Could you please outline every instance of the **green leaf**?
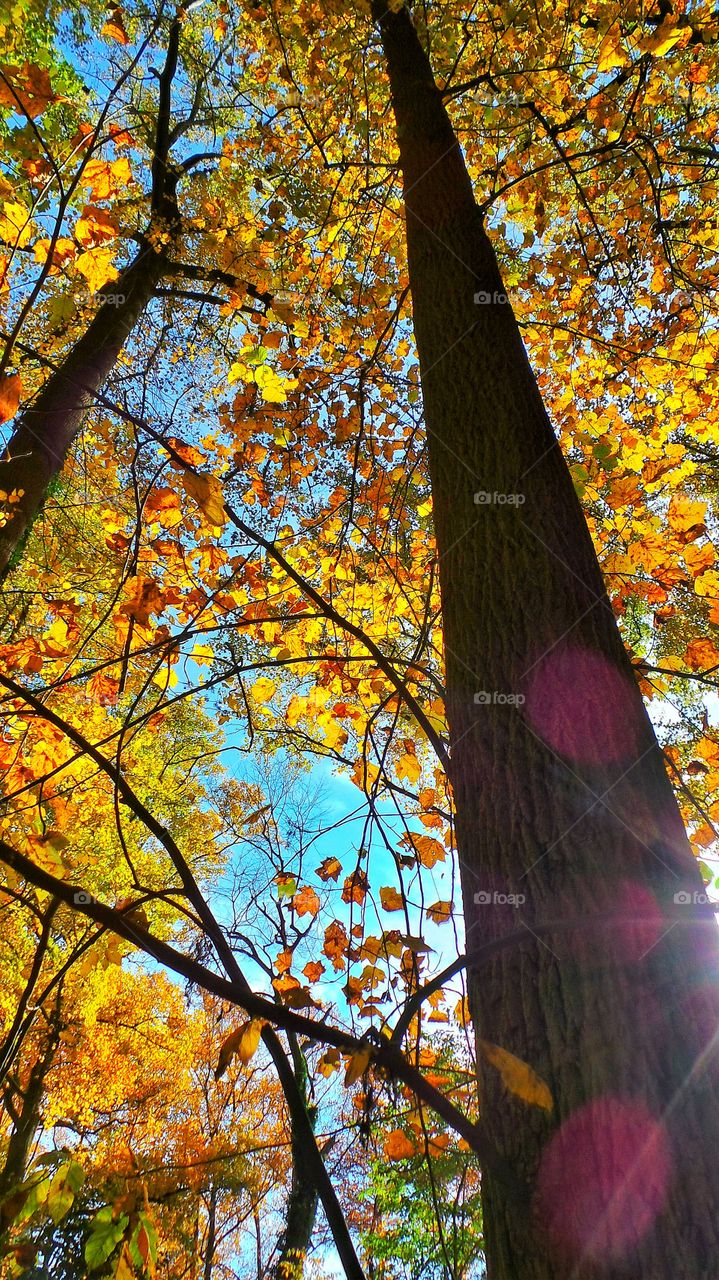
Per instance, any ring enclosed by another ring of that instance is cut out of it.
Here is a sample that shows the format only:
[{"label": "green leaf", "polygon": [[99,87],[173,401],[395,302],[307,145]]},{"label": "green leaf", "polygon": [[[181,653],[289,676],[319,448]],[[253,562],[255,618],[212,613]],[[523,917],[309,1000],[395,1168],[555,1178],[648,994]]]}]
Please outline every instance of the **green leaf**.
[{"label": "green leaf", "polygon": [[127,1214],[122,1214],[117,1221],[113,1220],[113,1212],[111,1206],[103,1206],[95,1216],[92,1222],[90,1234],[85,1244],[84,1257],[89,1270],[94,1270],[106,1261],[122,1238],[129,1221]]},{"label": "green leaf", "polygon": [[81,1187],[85,1177],[84,1170],[76,1161],[72,1161],[59,1168],[52,1179],[47,1196],[47,1206],[51,1217],[54,1223],[58,1224],[67,1213],[71,1207],[77,1192]]}]

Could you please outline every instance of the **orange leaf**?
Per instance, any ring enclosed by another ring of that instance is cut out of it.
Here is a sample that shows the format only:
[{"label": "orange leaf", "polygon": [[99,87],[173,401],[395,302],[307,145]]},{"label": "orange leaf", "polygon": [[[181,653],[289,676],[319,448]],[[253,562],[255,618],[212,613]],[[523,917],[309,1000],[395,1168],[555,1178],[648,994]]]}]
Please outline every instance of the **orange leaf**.
[{"label": "orange leaf", "polygon": [[292,904],[294,909],[299,916],[309,915],[315,918],[320,908],[320,900],[318,895],[314,889],[309,886],[304,886],[296,892],[292,900]]},{"label": "orange leaf", "polygon": [[316,870],[317,876],[324,882],[331,880],[336,881],[342,869],[342,865],[336,857],[327,857]]},{"label": "orange leaf", "polygon": [[124,12],[119,6],[112,9],[109,17],[105,23],[101,31],[101,36],[107,39],[112,39],[123,45],[128,45],[129,39],[124,24]]},{"label": "orange leaf", "polygon": [[357,870],[345,879],[342,894],[343,901],[347,903],[354,902],[361,906],[366,896],[368,886],[367,875],[360,869]]},{"label": "orange leaf", "polygon": [[383,1146],[383,1151],[386,1158],[393,1160],[408,1159],[416,1154],[416,1146],[401,1129],[396,1129],[385,1138]]},{"label": "orange leaf", "polygon": [[447,921],[451,918],[452,910],[452,905],[451,901],[441,901],[441,899],[427,908],[427,914],[434,923],[439,924]]},{"label": "orange leaf", "polygon": [[0,424],[10,420],[15,414],[18,408],[22,390],[21,378],[19,374],[14,374],[5,377],[0,384]]},{"label": "orange leaf", "polygon": [[382,906],[386,911],[402,910],[404,906],[404,899],[401,894],[394,888],[390,886],[380,888],[380,898]]}]

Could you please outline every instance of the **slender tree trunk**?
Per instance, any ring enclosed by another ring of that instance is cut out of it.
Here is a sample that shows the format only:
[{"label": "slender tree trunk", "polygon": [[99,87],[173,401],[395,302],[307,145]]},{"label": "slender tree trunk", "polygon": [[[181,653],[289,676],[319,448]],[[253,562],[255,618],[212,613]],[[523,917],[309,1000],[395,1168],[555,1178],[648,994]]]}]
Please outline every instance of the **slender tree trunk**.
[{"label": "slender tree trunk", "polygon": [[253,1204],[253,1219],[255,1231],[255,1251],[256,1273],[257,1280],[263,1280],[264,1276],[264,1269],[262,1245],[262,1231],[259,1204]]},{"label": "slender tree trunk", "polygon": [[[165,61],[159,84],[154,150],[151,169],[151,223],[141,249],[113,286],[113,302],[104,302],[90,325],[17,422],[0,462],[0,582],[23,546],[26,537],[97,395],[102,389],[134,327],[145,310],[161,278],[168,272],[169,255],[179,238],[182,226],[175,193],[180,170],[173,170],[170,163],[171,131],[171,91],[178,64],[181,23],[177,18],[170,25]],[[151,246],[151,235],[159,230],[165,234],[167,240],[159,250]]]},{"label": "slender tree trunk", "polygon": [[19,419],[0,461],[0,547],[0,577],[4,576],[16,552],[20,549],[52,483],[61,471],[67,452],[75,439],[87,413],[115,365],[123,347],[146,307],[162,274],[163,257],[147,248],[140,252],[112,288],[114,297],[123,298],[120,304],[104,302],[86,331],[60,366],[50,376],[35,399]]},{"label": "slender tree trunk", "polygon": [[208,1217],[207,1230],[204,1254],[203,1280],[212,1280],[212,1276],[216,1249],[216,1225],[217,1191],[213,1185],[210,1190],[208,1210]]},{"label": "slender tree trunk", "polygon": [[[527,942],[503,950],[468,977],[475,1033],[524,1059],[548,1083],[555,1101],[552,1114],[509,1095],[491,1064],[480,1065],[482,1118],[497,1147],[530,1189],[530,1211],[513,1206],[496,1180],[484,1177],[487,1264],[490,1280],[714,1280],[719,1273],[719,1083],[712,1043],[719,1028],[717,934],[713,917],[676,906],[703,889],[662,759],[610,607],[588,530],[523,346],[450,121],[406,9],[393,14],[383,0],[374,0],[389,73],[405,191],[409,269],[423,392],[442,598],[452,770],[468,949],[526,924]],[[566,926],[538,941],[531,933],[536,923],[561,919]],[[620,927],[605,918],[613,912],[635,917]]]},{"label": "slender tree trunk", "polygon": [[[5,1089],[5,1104],[14,1122],[0,1176],[0,1203],[25,1176],[32,1142],[39,1125],[45,1080],[52,1064],[59,1042],[59,1016],[56,1010],[48,1041],[43,1051],[30,1069],[24,1086],[20,1088],[19,1083],[8,1082]],[[20,1101],[19,1109],[14,1103],[17,1097]]]},{"label": "slender tree trunk", "polygon": [[[301,1280],[305,1270],[305,1263],[315,1223],[318,1201],[318,1191],[307,1157],[307,1147],[305,1135],[290,1112],[292,1164],[292,1178],[280,1253],[274,1268],[274,1280]],[[289,1036],[297,1084],[313,1133],[315,1128],[315,1110],[307,1105],[307,1071],[305,1061],[294,1036]]]}]

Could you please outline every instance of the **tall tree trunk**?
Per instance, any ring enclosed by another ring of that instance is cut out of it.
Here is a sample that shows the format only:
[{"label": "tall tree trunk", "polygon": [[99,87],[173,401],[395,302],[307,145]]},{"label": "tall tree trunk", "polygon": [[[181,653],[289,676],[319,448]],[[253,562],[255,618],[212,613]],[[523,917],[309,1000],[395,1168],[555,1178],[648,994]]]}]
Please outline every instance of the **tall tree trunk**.
[{"label": "tall tree trunk", "polygon": [[[479,1066],[483,1121],[497,1147],[530,1189],[530,1211],[514,1205],[496,1179],[484,1177],[487,1264],[490,1280],[620,1280],[713,1280],[719,1272],[719,1078],[711,1052],[719,1025],[717,935],[712,915],[689,908],[678,924],[675,894],[691,897],[703,889],[654,734],[610,607],[588,530],[523,346],[455,135],[407,10],[392,13],[384,0],[373,0],[388,67],[404,183],[410,280],[422,382],[442,597],[451,756],[468,950],[526,924],[526,942],[502,950],[468,977],[475,1033],[527,1061],[548,1083],[555,1103],[551,1114],[509,1095],[491,1064]],[[559,920],[565,926],[536,940],[536,923]],[[621,926],[605,917],[619,912],[635,918]],[[505,901],[512,894],[525,896],[520,908]]]}]

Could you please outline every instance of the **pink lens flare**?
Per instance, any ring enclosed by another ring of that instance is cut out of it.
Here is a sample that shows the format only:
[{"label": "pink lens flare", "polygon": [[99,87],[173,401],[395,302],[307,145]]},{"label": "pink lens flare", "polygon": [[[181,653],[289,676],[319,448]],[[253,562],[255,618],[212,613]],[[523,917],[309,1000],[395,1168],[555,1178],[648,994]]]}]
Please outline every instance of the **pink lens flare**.
[{"label": "pink lens flare", "polygon": [[556,752],[579,765],[598,766],[614,765],[633,758],[639,748],[641,721],[636,713],[637,695],[631,681],[603,656],[592,650],[574,645],[558,646],[538,661],[527,676],[524,712],[534,732]]},{"label": "pink lens flare", "polygon": [[610,1263],[624,1257],[645,1238],[661,1211],[667,1195],[673,1163],[665,1130],[640,1101],[603,1096],[573,1112],[549,1141],[541,1157],[535,1191],[535,1207],[550,1247],[559,1261],[573,1265],[581,1261]]}]

